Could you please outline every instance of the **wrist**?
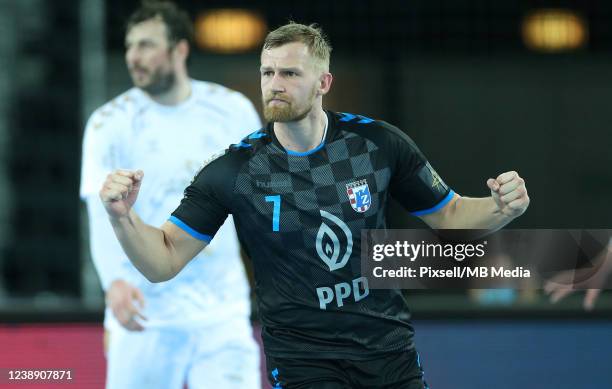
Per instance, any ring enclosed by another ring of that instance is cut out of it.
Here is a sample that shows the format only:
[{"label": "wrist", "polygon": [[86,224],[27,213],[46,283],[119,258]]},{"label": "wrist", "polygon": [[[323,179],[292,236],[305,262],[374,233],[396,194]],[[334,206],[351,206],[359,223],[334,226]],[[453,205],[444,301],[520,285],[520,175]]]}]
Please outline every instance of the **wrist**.
[{"label": "wrist", "polygon": [[127,214],[123,215],[109,215],[109,219],[112,225],[115,226],[122,226],[129,225],[133,224],[132,210],[130,210]]}]

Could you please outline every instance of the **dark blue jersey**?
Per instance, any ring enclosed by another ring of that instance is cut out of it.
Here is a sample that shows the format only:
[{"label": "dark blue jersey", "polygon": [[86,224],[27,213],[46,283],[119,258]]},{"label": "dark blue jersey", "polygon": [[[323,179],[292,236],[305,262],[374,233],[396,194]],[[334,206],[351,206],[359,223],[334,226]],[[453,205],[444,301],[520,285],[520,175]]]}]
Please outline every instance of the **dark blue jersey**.
[{"label": "dark blue jersey", "polygon": [[271,125],[254,133],[205,165],[185,192],[185,198],[170,219],[198,239],[211,240],[229,213],[233,215],[241,242],[254,264],[256,288],[266,354],[276,357],[368,359],[382,353],[412,349],[413,330],[406,302],[400,290],[370,290],[360,270],[361,229],[385,229],[385,213],[390,195],[410,212],[419,215],[435,211],[451,199],[453,195],[409,137],[389,124],[355,115],[329,112],[327,135],[320,146],[306,153],[287,152],[275,137]]}]

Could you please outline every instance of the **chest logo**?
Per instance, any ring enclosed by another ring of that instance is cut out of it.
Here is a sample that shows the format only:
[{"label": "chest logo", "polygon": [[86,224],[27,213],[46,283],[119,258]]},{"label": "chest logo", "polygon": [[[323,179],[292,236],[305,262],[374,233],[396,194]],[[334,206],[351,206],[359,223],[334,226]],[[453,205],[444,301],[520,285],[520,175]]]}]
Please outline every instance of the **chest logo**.
[{"label": "chest logo", "polygon": [[347,194],[351,205],[354,210],[359,213],[364,213],[370,208],[372,200],[369,188],[367,181],[365,179],[353,182],[346,185]]},{"label": "chest logo", "polygon": [[321,216],[341,230],[344,235],[343,240],[346,240],[346,248],[343,256],[340,257],[343,245],[338,235],[334,232],[334,228],[323,221],[317,234],[316,243],[316,247],[317,253],[322,261],[329,267],[330,271],[341,269],[346,265],[352,253],[353,241],[351,230],[344,222],[334,215],[326,211],[320,210]]}]

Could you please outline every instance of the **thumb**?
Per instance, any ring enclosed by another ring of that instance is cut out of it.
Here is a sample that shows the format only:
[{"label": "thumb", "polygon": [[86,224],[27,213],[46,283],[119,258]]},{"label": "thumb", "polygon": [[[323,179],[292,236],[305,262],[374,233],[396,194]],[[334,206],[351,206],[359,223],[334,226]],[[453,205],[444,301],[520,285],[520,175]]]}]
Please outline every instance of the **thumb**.
[{"label": "thumb", "polygon": [[128,204],[133,205],[137,199],[142,182],[144,176],[144,172],[141,170],[137,170],[132,176],[132,187],[130,191],[127,196]]},{"label": "thumb", "polygon": [[144,177],[144,172],[141,170],[137,170],[134,175],[133,178],[134,182],[133,183],[133,190],[137,190],[139,189],[141,184]]},{"label": "thumb", "polygon": [[495,179],[489,178],[486,183],[488,187],[491,191],[491,196],[492,198],[499,210],[503,209],[505,206],[502,201],[499,194],[500,184]]},{"label": "thumb", "polygon": [[490,190],[494,192],[496,192],[499,190],[500,186],[498,182],[495,179],[489,178],[486,183]]},{"label": "thumb", "polygon": [[139,308],[138,308],[134,310],[134,314],[142,320],[146,321],[147,320],[146,316],[143,315],[142,310],[144,309],[145,303],[144,296],[141,291],[137,288],[133,288],[132,293],[132,297],[137,301]]},{"label": "thumb", "polygon": [[144,175],[144,174],[143,170],[140,170],[140,169],[136,171],[134,175],[135,180],[140,181],[143,179]]},{"label": "thumb", "polygon": [[140,290],[141,289],[135,288],[133,288],[132,292],[132,296],[138,303],[141,309],[144,308],[145,304],[145,301],[144,296]]}]

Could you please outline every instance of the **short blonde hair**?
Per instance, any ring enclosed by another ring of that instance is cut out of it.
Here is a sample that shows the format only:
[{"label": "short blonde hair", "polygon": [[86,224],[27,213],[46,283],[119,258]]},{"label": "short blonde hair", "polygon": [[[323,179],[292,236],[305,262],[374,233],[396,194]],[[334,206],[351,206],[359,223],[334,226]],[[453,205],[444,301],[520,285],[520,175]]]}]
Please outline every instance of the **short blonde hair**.
[{"label": "short blonde hair", "polygon": [[264,50],[279,47],[289,43],[300,42],[307,46],[311,55],[322,65],[323,70],[329,71],[330,56],[332,48],[327,38],[320,27],[315,24],[306,25],[297,23],[292,21],[272,31],[266,36],[263,47]]}]

